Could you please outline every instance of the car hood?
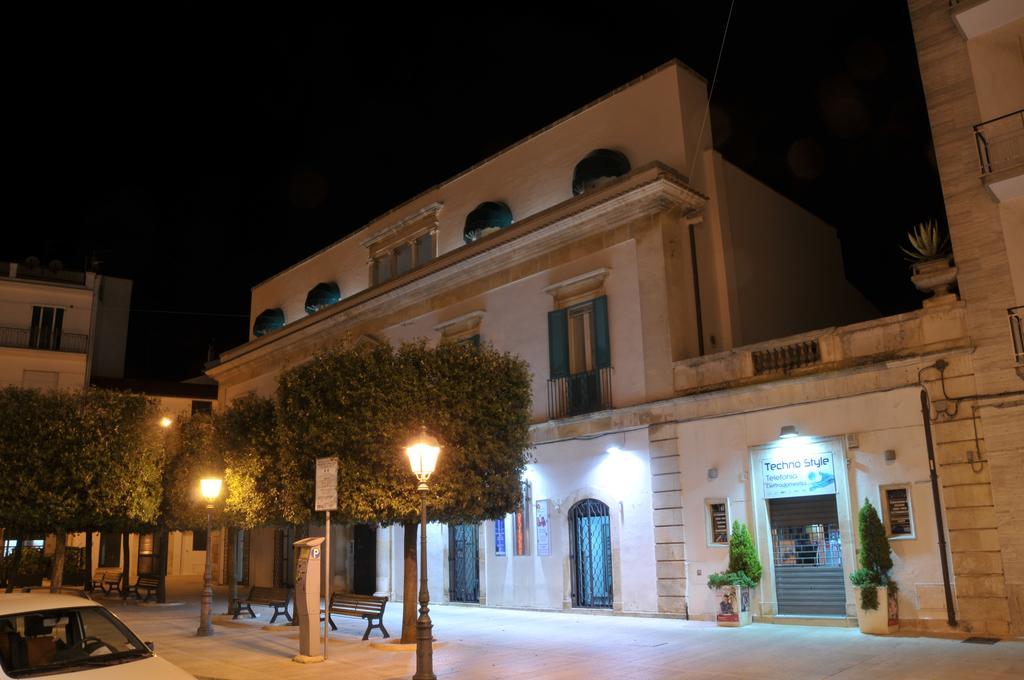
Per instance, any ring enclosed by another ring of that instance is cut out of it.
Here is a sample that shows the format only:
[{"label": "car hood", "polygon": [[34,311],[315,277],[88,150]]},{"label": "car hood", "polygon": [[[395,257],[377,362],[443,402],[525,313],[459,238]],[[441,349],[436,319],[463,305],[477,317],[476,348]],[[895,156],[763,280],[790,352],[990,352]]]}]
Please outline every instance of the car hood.
[{"label": "car hood", "polygon": [[[28,676],[25,680],[34,680],[38,678],[42,680],[103,680],[138,680],[143,677],[147,680],[195,680],[194,676],[172,664],[168,661],[157,656],[152,656],[114,665],[85,669],[78,671],[45,675]],[[6,677],[1,671],[0,677]]]}]

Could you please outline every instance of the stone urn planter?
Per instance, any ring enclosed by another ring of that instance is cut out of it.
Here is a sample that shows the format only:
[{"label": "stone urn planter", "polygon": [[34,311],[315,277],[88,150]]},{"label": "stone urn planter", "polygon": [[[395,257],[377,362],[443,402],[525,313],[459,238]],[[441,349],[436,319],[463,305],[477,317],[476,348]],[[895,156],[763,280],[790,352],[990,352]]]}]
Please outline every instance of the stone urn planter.
[{"label": "stone urn planter", "polygon": [[947,302],[955,298],[952,293],[957,280],[958,268],[953,264],[951,256],[945,256],[940,258],[925,260],[911,264],[912,273],[911,280],[917,289],[924,293],[931,293],[929,297],[923,302],[925,306]]},{"label": "stone urn planter", "polygon": [[719,626],[728,627],[739,627],[751,624],[750,588],[739,586],[723,586],[715,588],[716,608],[716,621]]},{"label": "stone urn planter", "polygon": [[860,588],[855,588],[858,605],[858,626],[862,633],[878,635],[885,635],[897,632],[899,627],[898,604],[896,591],[884,586],[877,587],[878,605],[876,609],[864,609],[860,606],[861,598]]}]

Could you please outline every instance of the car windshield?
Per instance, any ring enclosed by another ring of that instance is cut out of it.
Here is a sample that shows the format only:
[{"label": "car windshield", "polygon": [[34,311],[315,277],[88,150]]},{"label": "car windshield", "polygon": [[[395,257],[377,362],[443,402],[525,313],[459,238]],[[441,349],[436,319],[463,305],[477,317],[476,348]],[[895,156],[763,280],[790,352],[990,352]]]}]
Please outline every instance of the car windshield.
[{"label": "car windshield", "polygon": [[14,678],[46,675],[67,672],[88,667],[117,664],[150,654],[149,649],[126,627],[102,606],[53,609],[0,616],[0,662],[7,675]]}]

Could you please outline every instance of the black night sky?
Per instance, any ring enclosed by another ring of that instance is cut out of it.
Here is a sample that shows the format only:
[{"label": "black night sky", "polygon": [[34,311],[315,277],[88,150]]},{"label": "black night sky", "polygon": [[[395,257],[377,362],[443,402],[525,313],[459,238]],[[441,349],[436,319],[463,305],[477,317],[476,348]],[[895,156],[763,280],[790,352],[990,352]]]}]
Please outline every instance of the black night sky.
[{"label": "black night sky", "polygon": [[[320,7],[191,4],[129,5],[116,9],[40,6],[8,19],[6,100],[9,201],[15,204],[0,235],[0,260],[59,259],[71,270],[96,257],[101,272],[135,280],[126,375],[137,378],[182,379],[198,375],[211,340],[218,353],[245,341],[250,286],[352,231],[395,205],[676,56],[711,81],[730,4],[725,1],[621,6],[613,13],[582,4],[561,10],[473,6],[474,13],[400,7],[333,4],[333,16]],[[931,218],[945,221],[907,8],[903,1],[770,3],[735,1],[710,110],[715,147],[728,159],[839,228],[848,277],[886,314],[920,306],[896,246],[912,223]]]}]

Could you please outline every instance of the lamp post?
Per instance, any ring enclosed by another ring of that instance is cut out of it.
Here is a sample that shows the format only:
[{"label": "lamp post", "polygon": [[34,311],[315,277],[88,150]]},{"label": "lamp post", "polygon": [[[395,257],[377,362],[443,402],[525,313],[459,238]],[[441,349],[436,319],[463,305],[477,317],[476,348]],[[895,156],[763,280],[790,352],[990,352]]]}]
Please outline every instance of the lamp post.
[{"label": "lamp post", "polygon": [[436,439],[428,434],[422,427],[420,433],[404,448],[413,473],[419,481],[417,489],[421,497],[420,558],[421,574],[419,598],[420,610],[416,628],[416,671],[412,680],[437,680],[432,670],[432,626],[429,615],[428,602],[426,536],[427,525],[426,504],[426,495],[429,489],[427,481],[434,471],[441,448]]},{"label": "lamp post", "polygon": [[209,636],[214,634],[211,619],[212,597],[213,599],[212,585],[211,544],[212,522],[212,510],[214,506],[214,502],[220,494],[222,483],[221,478],[205,478],[200,480],[200,489],[202,497],[207,501],[206,553],[205,560],[204,581],[201,599],[200,623],[197,632],[197,636]]}]

